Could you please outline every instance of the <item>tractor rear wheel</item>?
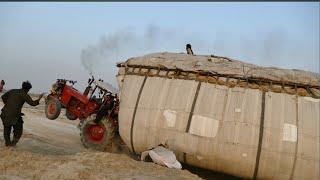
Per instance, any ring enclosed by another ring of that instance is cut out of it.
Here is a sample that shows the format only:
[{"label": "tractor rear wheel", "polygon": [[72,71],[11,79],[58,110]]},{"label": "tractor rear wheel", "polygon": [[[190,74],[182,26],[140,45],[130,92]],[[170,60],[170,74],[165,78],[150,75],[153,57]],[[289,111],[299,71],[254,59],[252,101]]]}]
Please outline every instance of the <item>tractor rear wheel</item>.
[{"label": "tractor rear wheel", "polygon": [[86,148],[92,149],[100,151],[109,151],[109,153],[112,149],[112,143],[114,136],[115,132],[115,128],[112,123],[112,121],[106,118],[102,119],[99,124],[94,123],[94,121],[96,117],[96,115],[92,115],[87,118],[87,119],[83,120],[83,121],[80,127],[80,135],[81,141]]},{"label": "tractor rear wheel", "polygon": [[61,110],[61,103],[56,99],[52,98],[49,100],[48,101],[45,106],[45,113],[47,118],[51,120],[55,120],[60,114]]},{"label": "tractor rear wheel", "polygon": [[67,108],[66,110],[66,114],[65,114],[68,119],[71,120],[76,120],[78,117],[70,112]]}]

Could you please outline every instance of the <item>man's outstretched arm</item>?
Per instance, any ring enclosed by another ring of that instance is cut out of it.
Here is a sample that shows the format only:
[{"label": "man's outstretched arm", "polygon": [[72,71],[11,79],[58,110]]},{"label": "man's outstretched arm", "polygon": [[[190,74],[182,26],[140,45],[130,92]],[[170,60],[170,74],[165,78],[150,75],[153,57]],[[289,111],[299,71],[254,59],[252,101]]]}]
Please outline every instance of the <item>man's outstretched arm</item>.
[{"label": "man's outstretched arm", "polygon": [[29,96],[26,92],[24,95],[25,100],[28,104],[32,106],[36,106],[39,105],[39,102],[43,95],[42,93],[37,100],[32,100],[32,98],[30,96],[30,94]]}]

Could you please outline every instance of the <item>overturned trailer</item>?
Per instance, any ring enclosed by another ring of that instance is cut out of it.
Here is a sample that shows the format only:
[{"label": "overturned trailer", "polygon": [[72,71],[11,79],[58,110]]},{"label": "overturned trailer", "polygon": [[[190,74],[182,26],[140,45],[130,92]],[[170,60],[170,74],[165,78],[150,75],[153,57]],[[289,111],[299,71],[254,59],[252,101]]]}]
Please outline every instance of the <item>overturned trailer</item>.
[{"label": "overturned trailer", "polygon": [[138,154],[161,143],[166,143],[175,153],[179,161],[196,166],[247,178],[272,179],[319,179],[319,74],[305,71],[261,67],[224,57],[212,56],[197,56],[173,53],[156,53],[140,57],[132,58],[118,64],[119,70],[117,77],[121,90],[120,97],[119,130],[121,136],[124,141],[134,153]]}]

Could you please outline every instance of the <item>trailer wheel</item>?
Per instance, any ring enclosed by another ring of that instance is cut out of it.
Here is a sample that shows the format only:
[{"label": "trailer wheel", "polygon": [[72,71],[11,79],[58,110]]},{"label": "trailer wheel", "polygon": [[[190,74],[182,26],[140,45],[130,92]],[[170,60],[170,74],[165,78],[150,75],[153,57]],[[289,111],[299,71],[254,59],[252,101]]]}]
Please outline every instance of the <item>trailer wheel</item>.
[{"label": "trailer wheel", "polygon": [[68,119],[71,120],[76,120],[78,117],[70,112],[67,108],[66,110],[66,114],[65,114]]},{"label": "trailer wheel", "polygon": [[80,138],[83,145],[87,148],[96,150],[101,151],[109,151],[109,153],[112,149],[112,143],[114,136],[115,132],[115,128],[110,120],[106,118],[102,119],[99,124],[95,124],[94,122],[96,115],[92,115],[87,118],[87,119],[83,120],[83,121],[80,127]]},{"label": "trailer wheel", "polygon": [[47,118],[51,120],[55,120],[60,114],[61,110],[61,106],[62,107],[60,102],[56,99],[53,98],[48,100],[45,106],[45,113]]}]

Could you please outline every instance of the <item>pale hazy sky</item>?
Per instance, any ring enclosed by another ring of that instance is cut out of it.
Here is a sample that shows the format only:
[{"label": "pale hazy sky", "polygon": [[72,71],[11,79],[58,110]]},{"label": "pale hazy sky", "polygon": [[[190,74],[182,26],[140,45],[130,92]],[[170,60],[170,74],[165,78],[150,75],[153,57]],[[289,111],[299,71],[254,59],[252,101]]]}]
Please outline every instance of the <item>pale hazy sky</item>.
[{"label": "pale hazy sky", "polygon": [[82,64],[82,60],[93,72],[97,76],[117,87],[115,76],[117,72],[116,63],[133,56],[143,55],[148,53],[164,51],[173,52],[185,52],[185,43],[191,43],[195,54],[212,54],[226,56],[251,63],[264,66],[275,66],[283,68],[291,68],[319,72],[319,13],[320,5],[317,1],[313,3],[273,2],[238,3],[234,2],[192,3],[130,3],[126,2],[116,3],[105,3],[73,2],[69,3],[29,2],[18,2],[12,3],[0,2],[0,78],[5,80],[7,89],[20,88],[21,82],[28,79],[33,85],[33,92],[47,91],[56,78],[65,78],[79,80],[77,87],[83,89],[87,82],[88,72]]}]

